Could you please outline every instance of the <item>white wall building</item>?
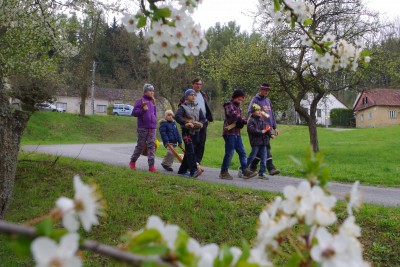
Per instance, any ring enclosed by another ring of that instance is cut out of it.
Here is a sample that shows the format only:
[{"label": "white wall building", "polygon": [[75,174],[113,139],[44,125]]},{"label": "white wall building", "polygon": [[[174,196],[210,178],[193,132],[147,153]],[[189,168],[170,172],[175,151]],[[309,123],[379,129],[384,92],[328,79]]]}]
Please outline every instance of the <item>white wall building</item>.
[{"label": "white wall building", "polygon": [[[317,124],[326,126],[326,127],[331,125],[330,114],[331,110],[334,109],[340,108],[344,109],[348,109],[348,107],[346,106],[333,95],[332,94],[328,94],[322,98],[319,102],[317,106],[316,116],[317,122]],[[314,98],[313,94],[309,93],[308,95],[307,93],[307,99],[303,99],[301,102],[301,106],[307,109],[309,114],[311,104]],[[300,116],[296,113],[298,120],[300,120]]]}]

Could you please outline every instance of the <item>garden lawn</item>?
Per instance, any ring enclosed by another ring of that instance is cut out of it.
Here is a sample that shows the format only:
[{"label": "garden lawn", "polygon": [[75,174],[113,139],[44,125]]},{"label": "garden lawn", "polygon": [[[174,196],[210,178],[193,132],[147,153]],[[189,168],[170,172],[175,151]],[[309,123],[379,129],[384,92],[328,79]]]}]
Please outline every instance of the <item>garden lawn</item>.
[{"label": "garden lawn", "polygon": [[[354,128],[336,130],[328,128],[318,128],[320,151],[325,155],[325,161],[330,168],[333,181],[351,183],[358,180],[364,185],[395,187],[400,187],[400,166],[399,162],[400,156],[400,126],[392,126],[394,127],[358,129]],[[47,112],[36,112],[29,122],[22,139],[22,144],[56,144],[79,143],[123,143],[136,141],[136,119],[132,117],[112,116],[89,116],[82,118],[75,114]],[[274,163],[281,171],[281,175],[299,177],[296,166],[289,156],[294,156],[300,159],[304,158],[304,154],[309,145],[308,127],[295,125],[278,125],[281,134],[271,141]],[[205,155],[202,164],[211,167],[220,168],[224,154],[224,142],[221,135],[222,131],[222,121],[217,121],[210,124],[208,129]],[[242,134],[247,153],[251,151],[246,130],[242,129]],[[239,166],[239,160],[235,153],[230,169],[236,171]],[[156,153],[161,158],[165,153],[165,148],[161,146]]]}]

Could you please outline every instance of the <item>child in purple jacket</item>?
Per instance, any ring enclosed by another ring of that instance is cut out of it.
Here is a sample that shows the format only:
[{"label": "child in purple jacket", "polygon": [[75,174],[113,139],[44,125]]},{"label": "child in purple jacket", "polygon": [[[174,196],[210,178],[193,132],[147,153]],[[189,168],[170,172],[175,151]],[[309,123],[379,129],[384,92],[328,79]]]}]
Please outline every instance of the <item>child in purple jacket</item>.
[{"label": "child in purple jacket", "polygon": [[155,146],[156,136],[157,123],[156,116],[156,108],[154,96],[154,86],[150,84],[145,84],[143,88],[144,94],[141,98],[137,100],[135,104],[132,112],[132,116],[137,117],[137,144],[131,158],[129,165],[131,169],[135,169],[137,160],[147,145],[147,151],[149,170],[151,172],[158,172],[154,166],[155,162],[155,156],[156,144]]}]

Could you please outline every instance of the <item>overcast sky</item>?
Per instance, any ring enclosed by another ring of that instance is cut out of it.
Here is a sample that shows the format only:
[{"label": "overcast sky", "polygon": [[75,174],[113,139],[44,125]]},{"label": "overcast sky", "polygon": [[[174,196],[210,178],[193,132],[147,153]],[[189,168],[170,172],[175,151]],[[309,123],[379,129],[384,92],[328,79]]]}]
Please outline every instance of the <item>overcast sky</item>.
[{"label": "overcast sky", "polygon": [[[241,30],[246,30],[250,32],[252,28],[252,18],[248,16],[251,12],[256,10],[258,0],[203,0],[203,2],[193,16],[195,21],[201,24],[203,30],[213,26],[218,22],[225,25],[227,22],[235,20],[237,25],[241,25]],[[363,0],[371,10],[379,11],[380,12],[391,18],[398,16],[400,19],[400,0]]]}]

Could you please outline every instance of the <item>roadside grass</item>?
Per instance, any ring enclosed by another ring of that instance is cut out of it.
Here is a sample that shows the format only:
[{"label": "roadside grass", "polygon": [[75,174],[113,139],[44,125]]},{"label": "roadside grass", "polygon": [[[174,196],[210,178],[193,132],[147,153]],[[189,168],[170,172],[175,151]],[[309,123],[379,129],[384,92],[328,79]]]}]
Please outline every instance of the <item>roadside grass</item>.
[{"label": "roadside grass", "polygon": [[89,116],[81,117],[77,114],[62,113],[54,112],[35,112],[29,121],[21,140],[22,144],[62,144],[85,143],[119,143],[134,142],[136,134],[136,118],[127,116]]},{"label": "roadside grass", "polygon": [[[259,214],[266,203],[272,200],[277,195],[268,192],[234,187],[172,176],[139,171],[132,171],[127,168],[110,166],[103,164],[60,157],[56,162],[57,157],[25,152],[20,154],[13,198],[7,217],[10,222],[24,223],[49,211],[60,196],[72,197],[73,193],[72,177],[76,174],[80,174],[84,181],[92,181],[98,184],[108,204],[107,217],[101,219],[100,224],[89,233],[79,232],[83,237],[99,241],[110,245],[118,245],[120,236],[128,230],[138,230],[144,226],[147,218],[153,214],[172,224],[177,224],[202,243],[214,243],[241,246],[243,239],[250,241],[257,235],[255,229]],[[362,237],[361,241],[364,246],[366,259],[374,262],[374,266],[399,266],[400,244],[400,209],[368,204],[364,206],[356,216],[358,222],[362,228]],[[0,266],[32,266],[32,259],[19,259],[7,245],[12,244],[6,236],[0,234],[0,244],[7,244],[0,246]],[[116,266],[115,262],[104,257],[85,252],[86,261],[85,266]],[[343,220],[346,215],[345,204],[340,204],[337,210],[339,220]]]},{"label": "roadside grass", "polygon": [[[320,150],[324,155],[325,161],[330,168],[333,181],[351,183],[358,180],[364,185],[395,187],[400,187],[400,166],[398,162],[400,158],[400,126],[393,127],[358,129],[344,129],[337,131],[327,128],[318,128]],[[56,144],[79,143],[117,143],[136,142],[136,119],[132,117],[100,116],[89,116],[82,118],[75,114],[44,112],[38,112],[33,115],[23,136],[21,144]],[[271,141],[274,163],[281,171],[281,175],[298,177],[297,167],[288,156],[293,156],[299,159],[304,158],[304,153],[309,146],[309,135],[307,126],[289,125],[279,125],[280,135]],[[208,129],[205,155],[202,164],[209,167],[220,168],[224,155],[224,142],[222,138],[222,121],[217,121],[210,124]],[[251,150],[246,130],[244,129],[241,134],[248,154]],[[236,171],[240,165],[236,153],[233,158],[230,170]],[[157,152],[157,156],[162,157],[165,153],[165,148],[161,145]]]}]

